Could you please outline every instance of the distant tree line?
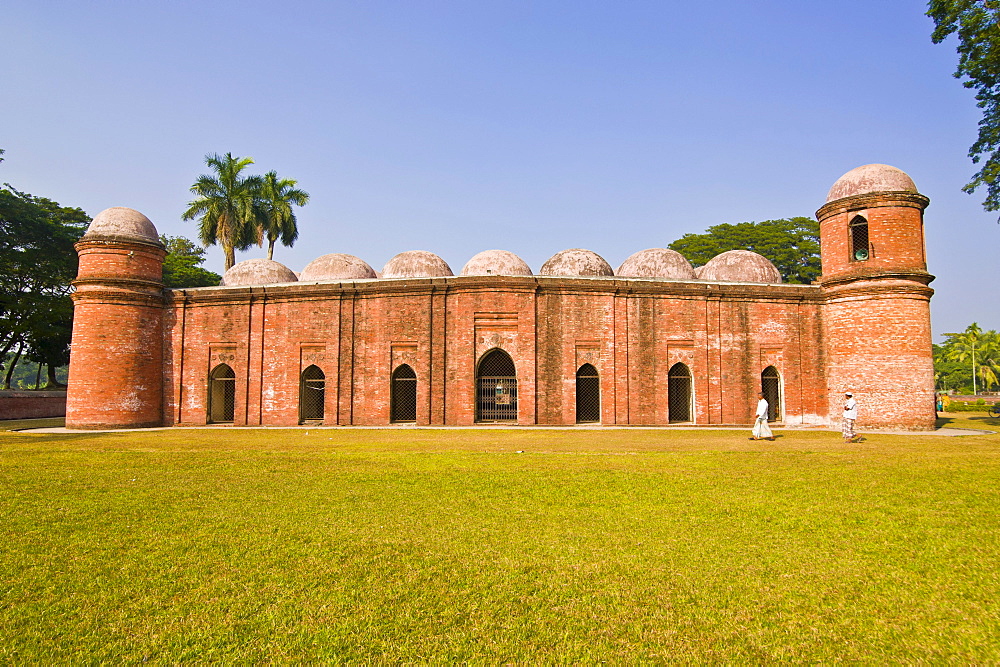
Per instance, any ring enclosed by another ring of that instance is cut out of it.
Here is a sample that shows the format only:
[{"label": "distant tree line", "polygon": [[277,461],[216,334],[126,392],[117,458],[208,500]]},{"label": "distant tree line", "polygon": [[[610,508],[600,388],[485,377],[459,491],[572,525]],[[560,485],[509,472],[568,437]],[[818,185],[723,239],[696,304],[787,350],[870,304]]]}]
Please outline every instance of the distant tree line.
[{"label": "distant tree line", "polygon": [[[973,394],[974,390],[990,392],[1000,389],[1000,335],[994,330],[983,331],[977,323],[971,323],[964,332],[946,334],[946,342],[940,345],[933,345],[934,366],[936,389],[940,391],[954,391],[961,394]],[[973,381],[973,370],[975,370],[975,385]]]}]

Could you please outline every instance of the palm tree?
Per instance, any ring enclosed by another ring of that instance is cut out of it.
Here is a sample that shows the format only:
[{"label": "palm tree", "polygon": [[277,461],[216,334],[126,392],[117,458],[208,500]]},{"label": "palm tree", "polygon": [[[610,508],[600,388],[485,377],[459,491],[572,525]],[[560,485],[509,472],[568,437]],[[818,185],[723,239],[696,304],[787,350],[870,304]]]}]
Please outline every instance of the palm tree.
[{"label": "palm tree", "polygon": [[258,194],[263,180],[258,176],[241,176],[241,171],[254,162],[251,157],[237,158],[228,153],[224,157],[217,154],[206,155],[206,164],[214,170],[214,175],[201,175],[189,190],[198,197],[189,203],[189,207],[182,216],[184,220],[199,219],[199,239],[206,246],[218,243],[224,250],[226,271],[235,264],[235,250],[245,250],[258,241],[258,227],[263,216]]},{"label": "palm tree", "polygon": [[279,239],[284,246],[290,247],[298,237],[296,216],[292,210],[292,205],[303,206],[309,202],[309,193],[294,187],[298,181],[291,179],[279,179],[275,171],[270,171],[262,178],[259,197],[262,214],[257,243],[262,245],[265,235],[268,241],[268,259],[272,259],[274,244]]},{"label": "palm tree", "polygon": [[1000,337],[995,330],[983,331],[977,323],[973,323],[962,333],[945,334],[947,338],[945,345],[945,358],[950,361],[966,364],[971,362],[973,374],[973,383],[975,388],[977,375],[981,382],[982,387],[987,389],[998,383],[1000,379]]}]

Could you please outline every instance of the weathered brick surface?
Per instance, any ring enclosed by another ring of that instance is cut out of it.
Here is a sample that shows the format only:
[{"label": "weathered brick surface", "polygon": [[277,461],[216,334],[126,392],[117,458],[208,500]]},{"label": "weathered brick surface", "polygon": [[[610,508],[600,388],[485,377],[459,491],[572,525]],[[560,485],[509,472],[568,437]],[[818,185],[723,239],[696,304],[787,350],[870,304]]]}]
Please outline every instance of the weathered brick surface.
[{"label": "weathered brick surface", "polygon": [[[828,414],[835,423],[841,416],[845,391],[853,391],[860,406],[858,424],[863,427],[933,428],[935,419],[929,300],[934,291],[927,286],[933,278],[926,270],[922,211],[929,201],[921,195],[898,193],[873,193],[830,202],[816,213],[821,225],[823,273],[822,284],[827,298],[822,313],[829,400]],[[851,261],[849,223],[858,214],[868,219],[872,254],[868,261]]]},{"label": "weathered brick surface", "polygon": [[86,241],[77,244],[80,261],[79,277],[75,282],[73,335],[69,374],[72,379],[67,395],[66,422],[68,427],[78,429],[159,425],[163,423],[162,400],[163,303],[161,278],[164,250],[160,247],[138,243]]},{"label": "weathered brick surface", "polygon": [[600,374],[602,422],[609,424],[660,424],[668,422],[666,374],[674,363],[685,362],[694,377],[694,422],[699,423],[749,423],[763,369],[773,364],[782,375],[786,422],[814,423],[826,415],[826,380],[818,362],[818,320],[824,294],[818,286],[713,285],[702,283],[638,280],[484,276],[245,288],[216,288],[168,292],[165,413],[171,423],[204,423],[208,418],[208,376],[215,364],[227,362],[237,374],[235,423],[285,425],[299,421],[299,377],[305,366],[316,364],[326,376],[326,424],[387,424],[390,420],[391,373],[400,363],[411,365],[417,376],[417,422],[421,424],[474,424],[477,360],[497,346],[510,354],[518,372],[518,424],[575,424],[576,371],[583,363],[593,364]]},{"label": "weathered brick surface", "polygon": [[[408,363],[417,376],[417,423],[467,425],[476,422],[476,371],[479,360],[494,347],[507,351],[517,368],[519,424],[571,424],[576,422],[576,371],[589,363],[599,372],[601,422],[605,424],[664,424],[669,421],[668,372],[675,363],[686,364],[693,378],[693,422],[703,424],[751,423],[763,370],[772,365],[780,374],[782,420],[791,424],[819,424],[839,421],[841,391],[852,389],[862,407],[861,425],[926,428],[933,424],[928,281],[923,252],[921,195],[866,196],[833,202],[820,210],[824,275],[820,285],[775,285],[613,278],[467,276],[160,291],[161,250],[139,244],[80,243],[81,271],[77,286],[71,389],[66,422],[76,428],[163,423],[203,424],[209,421],[209,375],[219,363],[229,364],[235,375],[234,424],[289,425],[300,423],[300,376],[312,364],[325,374],[324,424],[389,424],[393,369]],[[869,220],[873,256],[866,262],[850,261],[848,222],[860,210]]]}]

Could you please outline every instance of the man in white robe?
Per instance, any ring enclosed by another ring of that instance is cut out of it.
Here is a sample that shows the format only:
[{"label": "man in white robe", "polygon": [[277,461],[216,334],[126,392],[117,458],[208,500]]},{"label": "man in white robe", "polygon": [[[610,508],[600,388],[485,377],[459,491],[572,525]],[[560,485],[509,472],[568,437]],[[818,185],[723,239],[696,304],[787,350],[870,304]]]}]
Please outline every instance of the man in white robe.
[{"label": "man in white robe", "polygon": [[849,443],[859,439],[855,431],[855,424],[858,414],[858,408],[852,392],[846,392],[842,426],[842,433],[845,443]]},{"label": "man in white robe", "polygon": [[751,439],[756,440],[765,439],[773,441],[774,438],[768,424],[768,403],[763,394],[759,392],[758,397],[759,399],[757,407],[755,424],[752,431],[753,435]]}]

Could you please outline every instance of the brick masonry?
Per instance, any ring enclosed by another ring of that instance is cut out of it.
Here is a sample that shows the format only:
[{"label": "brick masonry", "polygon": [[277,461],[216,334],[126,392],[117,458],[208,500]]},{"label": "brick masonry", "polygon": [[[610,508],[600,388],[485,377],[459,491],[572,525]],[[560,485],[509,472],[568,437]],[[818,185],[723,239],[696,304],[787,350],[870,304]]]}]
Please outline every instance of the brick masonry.
[{"label": "brick masonry", "polygon": [[[508,352],[517,369],[517,424],[572,424],[576,422],[576,372],[584,362],[599,372],[601,423],[651,425],[669,422],[668,370],[680,362],[692,375],[692,421],[697,424],[750,424],[764,369],[774,366],[781,378],[780,420],[788,424],[838,423],[843,390],[853,390],[861,407],[861,427],[933,428],[934,418],[929,312],[930,287],[924,257],[922,212],[927,198],[908,193],[874,193],[835,201],[820,210],[824,278],[810,286],[619,278],[467,276],[164,290],[159,282],[163,251],[150,245],[91,241],[78,244],[80,255],[67,424],[73,428],[165,424],[206,424],[210,416],[210,373],[224,362],[235,374],[233,423],[241,425],[294,425],[300,423],[300,374],[315,364],[325,375],[323,424],[381,425],[391,423],[392,371],[405,362],[416,372],[417,424],[476,424],[476,368],[485,354],[496,347]],[[867,216],[873,252],[867,261],[851,261],[848,223],[858,214]]]}]

